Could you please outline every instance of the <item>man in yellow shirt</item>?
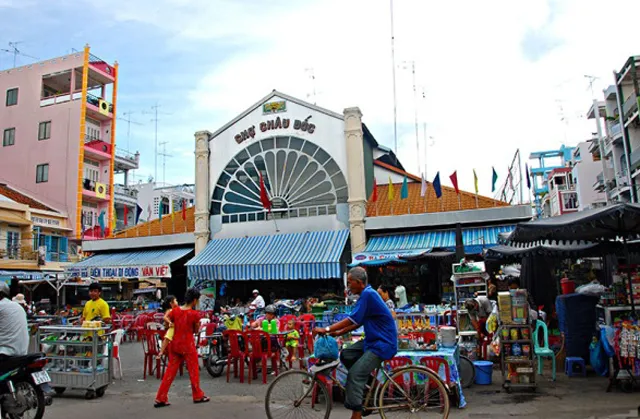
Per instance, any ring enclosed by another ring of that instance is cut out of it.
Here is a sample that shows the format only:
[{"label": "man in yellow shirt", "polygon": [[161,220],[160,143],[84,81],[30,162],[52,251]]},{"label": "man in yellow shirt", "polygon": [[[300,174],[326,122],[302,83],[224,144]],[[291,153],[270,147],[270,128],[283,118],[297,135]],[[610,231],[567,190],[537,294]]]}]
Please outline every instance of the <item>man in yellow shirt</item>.
[{"label": "man in yellow shirt", "polygon": [[111,318],[110,309],[106,301],[101,298],[101,285],[98,283],[92,283],[89,287],[89,295],[91,299],[85,304],[80,323],[81,324],[85,321],[92,321],[99,316],[104,323],[111,323]]}]

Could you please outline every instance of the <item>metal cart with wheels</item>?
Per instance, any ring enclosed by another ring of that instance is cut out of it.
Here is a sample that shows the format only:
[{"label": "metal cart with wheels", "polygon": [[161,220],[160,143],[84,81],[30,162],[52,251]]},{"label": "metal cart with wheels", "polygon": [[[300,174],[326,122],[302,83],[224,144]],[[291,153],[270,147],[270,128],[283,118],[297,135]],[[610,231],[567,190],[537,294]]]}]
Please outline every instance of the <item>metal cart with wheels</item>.
[{"label": "metal cart with wheels", "polygon": [[49,360],[46,368],[51,378],[51,385],[57,394],[61,394],[68,389],[78,389],[86,391],[85,398],[90,399],[103,396],[110,381],[112,373],[112,335],[105,333],[110,329],[105,327],[93,328],[66,326],[43,326],[37,330],[37,341]]}]

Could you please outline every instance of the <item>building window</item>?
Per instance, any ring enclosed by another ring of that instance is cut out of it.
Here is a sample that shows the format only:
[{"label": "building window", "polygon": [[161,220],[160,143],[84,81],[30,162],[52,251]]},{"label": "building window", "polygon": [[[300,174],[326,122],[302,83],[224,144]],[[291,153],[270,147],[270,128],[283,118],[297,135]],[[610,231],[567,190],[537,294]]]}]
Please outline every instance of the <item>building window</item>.
[{"label": "building window", "polygon": [[50,139],[51,127],[51,121],[47,121],[43,122],[40,122],[39,127],[38,136],[38,141]]},{"label": "building window", "polygon": [[10,106],[17,105],[18,101],[18,88],[15,88],[7,90],[6,97],[6,106]]},{"label": "building window", "polygon": [[5,129],[3,135],[3,146],[11,146],[15,144],[15,128],[8,128],[10,129]]},{"label": "building window", "polygon": [[19,259],[20,241],[20,233],[13,231],[7,231],[7,246],[6,244],[7,251],[7,255],[9,259]]},{"label": "building window", "polygon": [[48,176],[49,164],[40,164],[42,165],[37,165],[36,176],[36,183],[41,183],[48,182]]}]

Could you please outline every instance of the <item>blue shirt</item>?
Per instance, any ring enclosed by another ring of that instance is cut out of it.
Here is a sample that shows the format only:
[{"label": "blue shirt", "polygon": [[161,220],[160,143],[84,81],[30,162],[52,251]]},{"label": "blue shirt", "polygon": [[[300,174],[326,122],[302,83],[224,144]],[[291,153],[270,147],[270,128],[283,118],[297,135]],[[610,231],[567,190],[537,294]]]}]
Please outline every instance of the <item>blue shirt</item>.
[{"label": "blue shirt", "polygon": [[362,293],[349,317],[352,322],[358,325],[364,326],[365,337],[364,340],[364,350],[372,352],[384,360],[392,359],[397,352],[397,340],[398,336],[396,324],[389,309],[378,293],[371,288],[371,286],[367,286]]}]

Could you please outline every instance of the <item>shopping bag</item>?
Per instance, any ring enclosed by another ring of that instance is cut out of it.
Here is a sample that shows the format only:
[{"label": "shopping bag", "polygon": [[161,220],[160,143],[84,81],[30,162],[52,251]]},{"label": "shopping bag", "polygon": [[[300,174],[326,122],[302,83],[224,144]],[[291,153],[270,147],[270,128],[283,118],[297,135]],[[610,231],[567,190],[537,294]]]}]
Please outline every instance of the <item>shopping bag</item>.
[{"label": "shopping bag", "polygon": [[593,341],[590,345],[590,361],[591,365],[597,374],[601,376],[607,376],[609,371],[608,370],[608,358],[606,354],[605,350],[602,345],[602,341],[594,337]]},{"label": "shopping bag", "polygon": [[321,360],[335,360],[339,358],[339,352],[338,345],[336,339],[330,336],[319,336],[316,340],[314,346],[314,358]]}]

